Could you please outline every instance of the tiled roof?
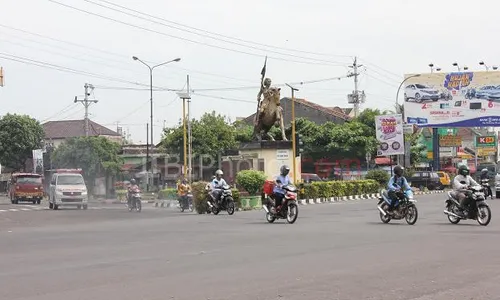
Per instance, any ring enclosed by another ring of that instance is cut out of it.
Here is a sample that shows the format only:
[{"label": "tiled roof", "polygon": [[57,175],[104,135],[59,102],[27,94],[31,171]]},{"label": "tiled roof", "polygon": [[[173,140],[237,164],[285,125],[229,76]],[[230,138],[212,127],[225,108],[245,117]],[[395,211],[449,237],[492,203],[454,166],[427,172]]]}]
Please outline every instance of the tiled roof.
[{"label": "tiled roof", "polygon": [[[349,120],[350,118],[349,116],[342,112],[328,107],[322,106],[312,102],[305,100],[307,99],[295,98],[296,103],[300,103],[301,104],[312,108],[325,113],[331,115],[338,117],[345,120]],[[291,101],[291,98],[286,97],[282,99],[281,100],[281,101],[286,100],[284,99]]]},{"label": "tiled roof", "polygon": [[[314,103],[300,98],[295,98],[295,102],[302,105],[306,106],[329,115],[340,118],[346,121],[351,119],[350,118],[350,117],[343,112],[342,109],[336,109],[323,106]],[[244,122],[253,122],[254,117],[255,113],[251,115],[250,116],[243,119]],[[280,100],[282,103],[285,101],[291,102],[291,98],[287,97],[285,97]]]},{"label": "tiled roof", "polygon": [[[47,122],[42,125],[44,129],[46,139],[61,139],[75,137],[81,137],[85,136],[85,120],[68,120],[66,121],[51,121]],[[89,136],[121,136],[118,133],[94,122],[89,119]]]}]

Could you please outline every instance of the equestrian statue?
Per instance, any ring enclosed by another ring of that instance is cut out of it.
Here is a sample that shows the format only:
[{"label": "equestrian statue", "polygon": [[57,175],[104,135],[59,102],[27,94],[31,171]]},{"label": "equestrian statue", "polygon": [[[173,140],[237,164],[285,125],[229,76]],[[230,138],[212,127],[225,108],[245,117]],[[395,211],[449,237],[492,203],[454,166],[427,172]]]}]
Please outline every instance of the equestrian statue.
[{"label": "equestrian statue", "polygon": [[[281,88],[271,87],[271,79],[265,77],[267,59],[262,70],[261,87],[257,99],[258,103],[257,110],[254,121],[254,129],[253,136],[254,140],[262,141],[264,135],[266,135],[272,141],[276,141],[269,132],[273,126],[279,126],[281,130],[282,140],[287,141],[285,130],[283,113],[283,109],[280,105],[280,92]],[[261,100],[262,95],[263,99]]]}]

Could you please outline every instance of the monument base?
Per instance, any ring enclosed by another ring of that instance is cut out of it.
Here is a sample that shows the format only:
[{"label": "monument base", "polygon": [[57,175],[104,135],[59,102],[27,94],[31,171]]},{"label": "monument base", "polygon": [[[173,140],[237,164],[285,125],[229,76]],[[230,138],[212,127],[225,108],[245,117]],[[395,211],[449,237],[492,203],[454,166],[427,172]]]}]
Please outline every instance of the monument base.
[{"label": "monument base", "polygon": [[[266,174],[268,180],[274,180],[279,175],[280,167],[286,165],[290,167],[290,172],[289,176],[293,181],[293,156],[292,141],[255,141],[257,142],[241,143],[238,151],[239,155],[226,156],[221,159],[225,169],[229,171],[229,177],[230,175],[233,179],[239,171],[251,169],[262,171]],[[301,181],[301,157],[299,156],[295,158],[296,164],[296,176],[295,181]]]}]

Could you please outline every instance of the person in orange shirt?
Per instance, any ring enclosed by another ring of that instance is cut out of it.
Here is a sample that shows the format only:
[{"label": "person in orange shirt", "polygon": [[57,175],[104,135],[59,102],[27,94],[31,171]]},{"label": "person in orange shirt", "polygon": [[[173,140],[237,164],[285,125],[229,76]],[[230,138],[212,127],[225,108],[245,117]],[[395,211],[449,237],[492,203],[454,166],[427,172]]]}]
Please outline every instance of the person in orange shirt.
[{"label": "person in orange shirt", "polygon": [[190,193],[191,192],[191,188],[186,179],[184,178],[178,185],[177,187],[177,191],[179,199],[179,204],[181,205],[186,204],[187,200],[188,193]]}]

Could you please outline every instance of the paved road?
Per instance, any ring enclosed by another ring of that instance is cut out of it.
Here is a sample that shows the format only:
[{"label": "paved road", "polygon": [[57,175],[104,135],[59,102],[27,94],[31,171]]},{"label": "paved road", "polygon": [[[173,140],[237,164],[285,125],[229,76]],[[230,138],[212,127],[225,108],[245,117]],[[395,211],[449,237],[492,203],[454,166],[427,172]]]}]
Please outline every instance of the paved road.
[{"label": "paved road", "polygon": [[297,224],[289,225],[282,221],[267,225],[262,212],[237,212],[232,216],[224,214],[218,216],[181,213],[171,209],[146,209],[141,213],[130,213],[123,209],[106,209],[82,211],[25,211],[0,213],[0,299],[46,300],[79,299],[161,300],[232,299],[322,299],[416,299],[420,300],[463,299],[500,299],[500,244],[499,240],[500,228],[495,212],[500,213],[500,200],[490,201],[494,217],[488,228],[471,221],[456,225],[449,224],[443,212],[442,194],[418,197],[420,217],[416,225],[410,226],[403,221],[386,224],[380,222],[374,200],[369,200],[302,206]]}]

